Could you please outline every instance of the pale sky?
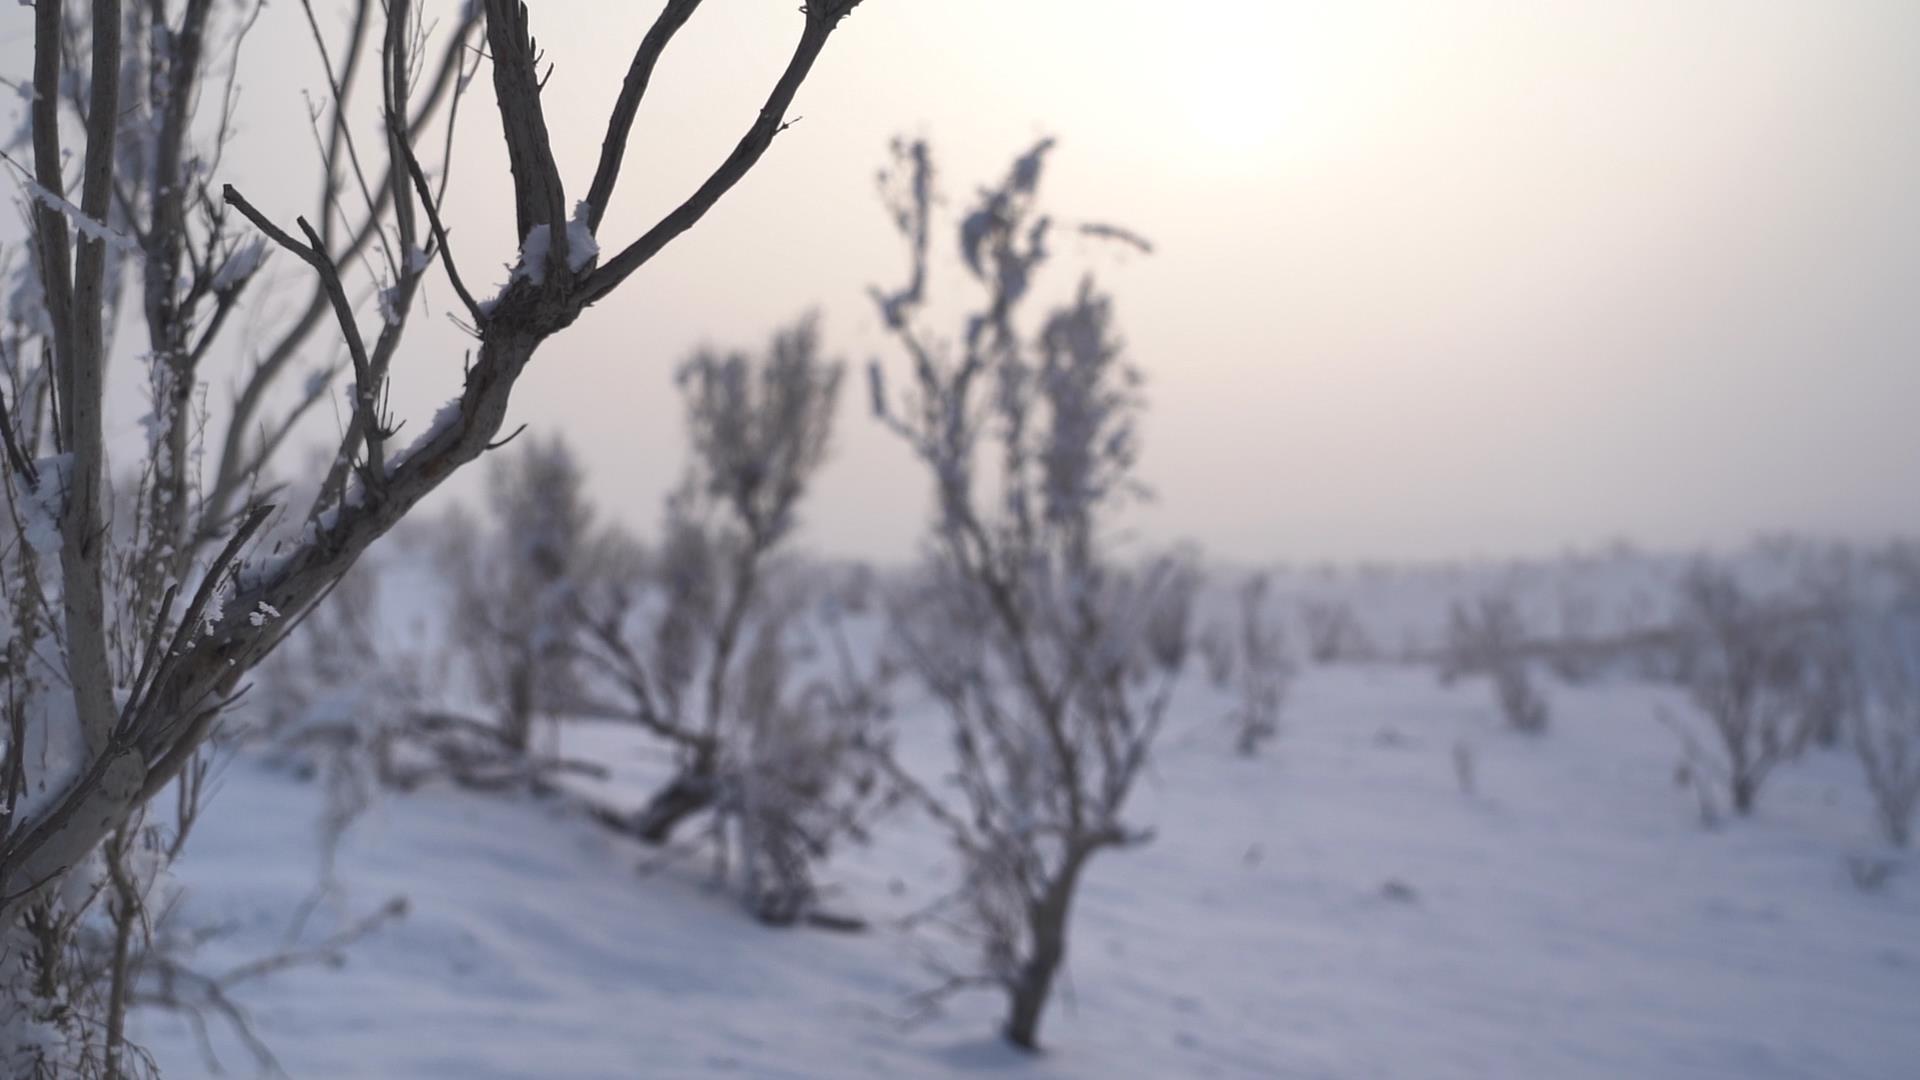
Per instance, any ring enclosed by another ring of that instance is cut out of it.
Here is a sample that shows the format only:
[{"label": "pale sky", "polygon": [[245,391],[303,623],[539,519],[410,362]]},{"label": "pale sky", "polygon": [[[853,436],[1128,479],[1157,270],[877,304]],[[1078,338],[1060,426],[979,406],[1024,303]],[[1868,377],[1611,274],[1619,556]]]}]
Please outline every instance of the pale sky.
[{"label": "pale sky", "polygon": [[[1123,260],[1069,246],[1053,271],[1065,286],[1087,265],[1117,294],[1120,325],[1150,383],[1143,471],[1160,496],[1132,518],[1147,540],[1197,539],[1210,554],[1244,560],[1532,553],[1626,536],[1659,546],[1730,543],[1776,528],[1870,536],[1920,529],[1920,320],[1920,4],[1897,2],[1322,3],[1126,0],[867,0],[837,33],[794,109],[804,117],[708,219],[542,352],[520,386],[513,422],[568,435],[592,467],[601,506],[648,531],[684,460],[671,368],[696,343],[753,345],[808,306],[823,310],[828,343],[858,368],[876,354],[896,367],[863,290],[898,277],[903,258],[871,182],[896,131],[932,139],[954,204],[1041,134],[1060,137],[1045,191],[1061,217],[1119,221],[1155,240],[1157,255]],[[745,129],[799,29],[796,0],[707,0],[658,70],[601,243],[622,244],[693,188]],[[926,484],[901,447],[869,420],[861,380],[851,380],[831,466],[805,511],[807,546],[825,552],[902,559],[923,532]],[[536,34],[555,67],[544,98],[571,197],[583,193],[627,58],[658,5],[620,0],[545,0],[532,5]],[[300,186],[314,157],[300,90],[321,90],[292,5],[277,4],[244,76],[244,134],[228,172],[259,206],[283,221],[310,208]],[[515,246],[498,134],[484,93],[466,102],[452,208],[455,251],[481,285],[499,280]],[[436,281],[434,318],[420,320],[396,369],[395,403],[418,426],[459,386],[462,339],[438,318],[449,295]],[[28,9],[11,9],[6,55],[19,59]]]}]

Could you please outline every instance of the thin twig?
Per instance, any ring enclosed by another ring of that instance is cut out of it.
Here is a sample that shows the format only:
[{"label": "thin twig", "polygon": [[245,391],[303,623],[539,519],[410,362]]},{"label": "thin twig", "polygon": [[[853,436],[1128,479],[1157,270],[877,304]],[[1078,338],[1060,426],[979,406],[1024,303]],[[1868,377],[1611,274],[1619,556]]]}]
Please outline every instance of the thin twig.
[{"label": "thin twig", "polygon": [[463,282],[452,255],[446,231],[417,156],[399,128],[398,118],[389,114],[389,127],[395,144],[400,150],[402,159],[426,214],[439,251],[440,258],[455,292],[472,317],[474,327],[485,327],[486,313],[476,301]]}]

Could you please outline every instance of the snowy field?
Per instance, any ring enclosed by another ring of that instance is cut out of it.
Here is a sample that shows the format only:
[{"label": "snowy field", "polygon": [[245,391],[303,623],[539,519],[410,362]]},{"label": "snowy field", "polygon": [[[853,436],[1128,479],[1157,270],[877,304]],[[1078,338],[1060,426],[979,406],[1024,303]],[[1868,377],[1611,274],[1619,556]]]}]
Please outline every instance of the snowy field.
[{"label": "snowy field", "polygon": [[[310,943],[403,895],[409,912],[345,950],[343,965],[301,965],[235,989],[258,1034],[291,1077],[827,1077],[1776,1078],[1900,1080],[1920,1075],[1920,877],[1908,860],[1877,890],[1855,884],[1848,857],[1887,858],[1851,754],[1816,750],[1772,778],[1754,818],[1702,829],[1692,793],[1675,785],[1676,741],[1655,710],[1681,707],[1678,692],[1614,675],[1578,688],[1547,682],[1554,727],[1537,739],[1504,730],[1483,679],[1442,686],[1431,668],[1382,663],[1304,667],[1285,709],[1282,733],[1252,760],[1234,755],[1224,698],[1193,673],[1130,817],[1158,833],[1151,845],[1095,859],[1074,916],[1066,979],[1043,1025],[1044,1056],[1009,1052],[994,1034],[1004,1004],[994,993],[964,994],[910,1023],[914,994],[938,983],[926,956],[955,954],[936,926],[900,922],[943,893],[954,870],[941,833],[907,810],[832,865],[833,905],[874,921],[865,934],[760,928],[712,884],[705,855],[661,856],[606,832],[556,800],[490,797],[441,788],[383,797],[346,837],[331,890],[301,933]],[[211,971],[286,949],[289,914],[315,891],[321,789],[244,752],[222,767],[213,806],[177,867],[187,924],[219,928],[195,962]],[[666,768],[656,750],[618,726],[571,724],[563,748],[611,767],[593,797],[635,806]],[[170,1077],[211,1071],[195,1030],[179,1015],[143,1009],[133,1022]],[[900,719],[905,759],[935,767],[944,741],[937,713],[908,701]],[[228,1073],[254,1072],[254,1059],[216,1018],[210,1044]],[[1388,622],[1425,605],[1384,586],[1360,605]]]}]

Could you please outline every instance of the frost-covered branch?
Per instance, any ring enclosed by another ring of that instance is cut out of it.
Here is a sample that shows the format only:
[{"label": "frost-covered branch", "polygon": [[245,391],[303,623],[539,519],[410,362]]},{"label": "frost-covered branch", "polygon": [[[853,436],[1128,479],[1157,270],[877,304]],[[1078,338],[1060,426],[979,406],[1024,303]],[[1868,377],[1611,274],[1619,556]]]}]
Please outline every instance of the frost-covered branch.
[{"label": "frost-covered branch", "polygon": [[[598,243],[584,215],[570,221],[542,118],[528,8],[501,0],[461,5],[431,76],[419,78],[427,25],[413,3],[355,0],[341,54],[312,4],[300,5],[322,55],[331,103],[316,113],[318,216],[313,222],[213,191],[232,123],[238,60],[263,3],[183,0],[176,4],[41,0],[34,8],[29,208],[35,257],[13,299],[0,361],[6,375],[4,508],[0,579],[7,641],[0,676],[6,742],[0,786],[8,812],[0,832],[0,929],[57,950],[94,897],[66,895],[62,885],[158,792],[184,774],[251,672],[371,545],[449,477],[495,444],[513,388],[537,349],[625,276],[591,280]],[[484,313],[459,283],[478,343],[455,402],[400,455],[386,449],[397,425],[384,414],[385,388],[434,254],[457,282],[441,219],[452,120],[469,76],[492,61],[496,108],[509,141],[524,250],[536,225],[548,228],[542,273],[516,277]],[[355,374],[353,413],[304,530],[264,556],[255,546],[270,524],[257,492],[294,419],[324,394],[312,381],[282,418],[260,420],[294,359],[325,343],[314,336],[330,313]],[[224,355],[232,316],[261,275],[266,239],[301,260],[314,275],[308,301],[245,375],[206,488],[199,471],[208,358]],[[106,379],[121,372],[148,392],[147,460],[132,490],[115,492],[107,480]],[[107,350],[125,279],[137,275],[146,349],[109,367]],[[59,1002],[35,997],[12,938],[0,968],[0,1002],[44,1017],[75,1016]],[[783,111],[848,2],[804,12],[806,62],[781,74],[774,97]],[[379,74],[382,138],[356,143],[348,107],[355,86]],[[447,113],[439,192],[431,195],[415,144]],[[726,183],[703,187],[684,229],[757,159],[758,152],[730,160]],[[380,312],[376,334],[352,301],[363,266]],[[113,986],[107,1013],[124,1016],[125,985]],[[478,54],[470,39],[484,18],[490,49]],[[94,1039],[73,1060],[102,1061]],[[113,1036],[110,1070],[126,1063]],[[296,219],[297,234],[272,223]]]}]

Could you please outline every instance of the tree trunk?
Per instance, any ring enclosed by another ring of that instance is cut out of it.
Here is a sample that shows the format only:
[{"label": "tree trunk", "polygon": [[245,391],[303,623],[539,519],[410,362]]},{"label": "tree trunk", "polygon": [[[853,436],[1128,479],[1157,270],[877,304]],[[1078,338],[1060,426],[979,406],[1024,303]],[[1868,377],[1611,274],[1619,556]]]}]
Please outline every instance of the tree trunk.
[{"label": "tree trunk", "polygon": [[1064,941],[1055,940],[1049,943],[1036,942],[1034,953],[1023,967],[1010,992],[1010,1011],[1004,1034],[1008,1041],[1023,1051],[1038,1052],[1037,1031],[1050,990],[1053,977],[1064,954]]},{"label": "tree trunk", "polygon": [[670,839],[673,832],[685,819],[710,807],[715,799],[716,785],[710,768],[695,766],[680,773],[665,787],[655,794],[634,820],[633,828],[640,839],[651,844],[664,844]]},{"label": "tree trunk", "polygon": [[1744,817],[1751,815],[1758,784],[1753,777],[1743,774],[1736,774],[1731,785],[1731,792],[1733,807],[1737,815]]},{"label": "tree trunk", "polygon": [[21,911],[49,888],[124,821],[140,797],[148,774],[136,751],[119,751],[97,760],[72,786],[67,794],[25,836],[14,840],[17,853],[9,852],[9,859],[0,863],[0,886],[25,883],[0,899],[0,928],[13,926]]},{"label": "tree trunk", "polygon": [[508,677],[505,707],[501,724],[501,736],[507,747],[518,755],[525,756],[529,748],[534,704],[534,665],[523,657],[515,660]]},{"label": "tree trunk", "polygon": [[1053,981],[1066,952],[1068,918],[1078,875],[1088,852],[1077,852],[1069,855],[1066,865],[1039,901],[1029,906],[1028,920],[1033,950],[1009,988],[1011,1010],[1003,1033],[1008,1041],[1024,1051],[1039,1052],[1037,1034]]}]

